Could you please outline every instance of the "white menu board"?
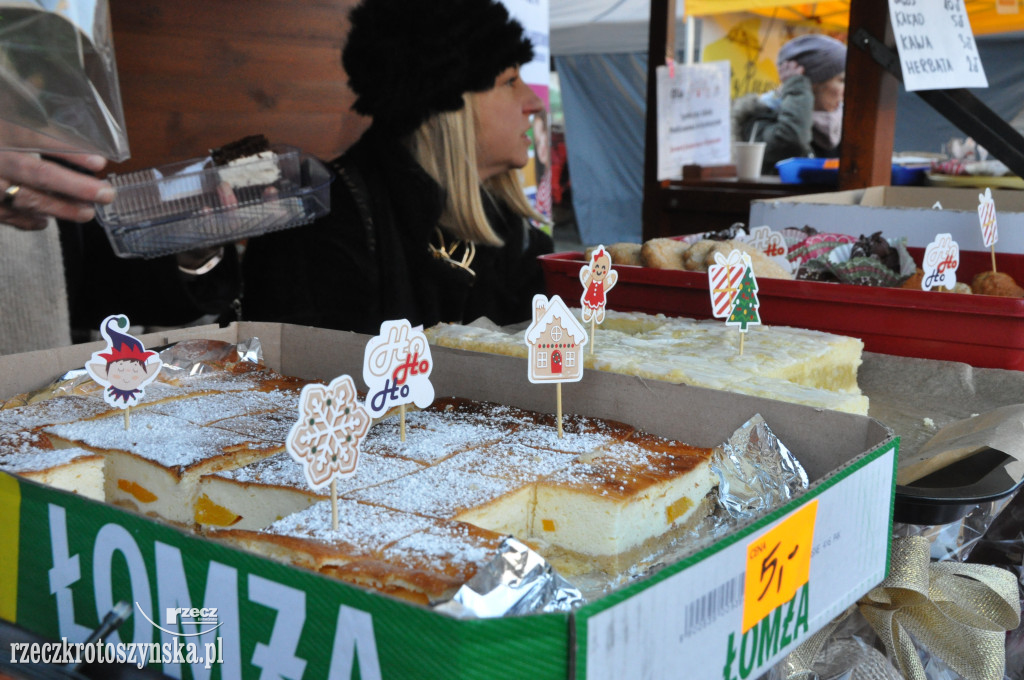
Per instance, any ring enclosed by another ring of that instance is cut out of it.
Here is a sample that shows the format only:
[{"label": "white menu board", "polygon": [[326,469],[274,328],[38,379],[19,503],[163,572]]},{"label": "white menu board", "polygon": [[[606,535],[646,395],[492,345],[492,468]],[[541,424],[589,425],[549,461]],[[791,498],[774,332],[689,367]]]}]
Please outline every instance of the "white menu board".
[{"label": "white menu board", "polygon": [[658,169],[658,181],[681,178],[683,164],[717,165],[729,163],[731,159],[730,78],[730,65],[727,60],[687,65],[659,66],[656,70]]},{"label": "white menu board", "polygon": [[902,70],[904,85],[907,91],[960,88],[982,88],[988,85],[968,18],[964,0],[889,0],[890,17]]}]

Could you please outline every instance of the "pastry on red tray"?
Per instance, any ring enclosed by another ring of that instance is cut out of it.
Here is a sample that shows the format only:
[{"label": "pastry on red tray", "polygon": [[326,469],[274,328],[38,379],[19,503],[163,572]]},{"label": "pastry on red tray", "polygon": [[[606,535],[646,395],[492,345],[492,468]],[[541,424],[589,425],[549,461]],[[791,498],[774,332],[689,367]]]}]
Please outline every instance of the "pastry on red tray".
[{"label": "pastry on red tray", "polygon": [[971,284],[972,291],[977,294],[1007,297],[1024,297],[1024,291],[1011,276],[1002,272],[992,271],[984,271],[975,276]]}]

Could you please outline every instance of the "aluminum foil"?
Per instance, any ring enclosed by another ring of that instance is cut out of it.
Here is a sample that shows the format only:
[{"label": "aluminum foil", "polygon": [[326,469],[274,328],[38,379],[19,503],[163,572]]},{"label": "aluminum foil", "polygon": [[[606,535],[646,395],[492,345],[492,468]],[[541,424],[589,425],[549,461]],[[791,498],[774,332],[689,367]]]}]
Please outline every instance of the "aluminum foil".
[{"label": "aluminum foil", "polygon": [[719,479],[719,503],[733,519],[748,519],[756,517],[786,502],[799,492],[808,488],[809,482],[806,472],[790,451],[774,434],[761,415],[757,414],[735,432],[723,446],[716,450],[712,458],[712,468]]},{"label": "aluminum foil", "polygon": [[[240,341],[236,344],[205,340],[187,340],[152,349],[159,352],[163,364],[161,371],[163,379],[196,375],[215,370],[223,370],[223,362],[261,364],[263,359],[261,344],[258,338],[253,337]],[[16,396],[2,404],[2,408],[10,408],[41,400],[64,395],[87,394],[98,391],[96,384],[83,366],[68,371],[58,376],[45,386],[34,391]]]},{"label": "aluminum foil", "polygon": [[204,340],[185,340],[157,349],[163,362],[163,370],[168,377],[178,376],[195,376],[214,370],[223,370],[223,362],[262,364],[262,345],[257,337],[240,340],[237,344]]},{"label": "aluminum foil", "polygon": [[459,589],[450,601],[438,605],[435,609],[459,618],[485,618],[540,613],[569,612],[585,603],[579,590],[559,575],[544,558],[516,539],[509,536],[501,545],[498,556]]}]

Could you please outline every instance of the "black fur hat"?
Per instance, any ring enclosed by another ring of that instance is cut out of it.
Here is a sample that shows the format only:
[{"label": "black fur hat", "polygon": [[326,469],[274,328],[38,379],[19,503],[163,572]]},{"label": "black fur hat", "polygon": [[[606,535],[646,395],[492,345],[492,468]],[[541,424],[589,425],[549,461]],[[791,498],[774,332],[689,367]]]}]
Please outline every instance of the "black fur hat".
[{"label": "black fur hat", "polygon": [[354,107],[357,112],[373,117],[375,126],[397,136],[404,136],[412,132],[433,114],[462,108],[462,94],[490,89],[496,77],[508,67],[528,63],[533,57],[532,43],[524,36],[523,26],[512,18],[499,0],[364,0],[350,13],[351,29],[342,53],[342,62],[349,78],[349,85],[357,96]]}]

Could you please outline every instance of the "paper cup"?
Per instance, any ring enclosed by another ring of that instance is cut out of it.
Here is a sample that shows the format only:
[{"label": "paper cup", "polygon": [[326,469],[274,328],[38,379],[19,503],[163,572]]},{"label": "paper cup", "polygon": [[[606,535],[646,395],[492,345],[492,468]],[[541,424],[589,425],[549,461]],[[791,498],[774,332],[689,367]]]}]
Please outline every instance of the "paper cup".
[{"label": "paper cup", "polygon": [[758,179],[761,175],[761,169],[765,148],[765,142],[734,142],[733,149],[738,179]]}]

